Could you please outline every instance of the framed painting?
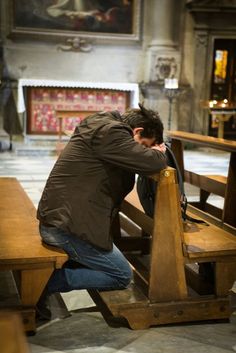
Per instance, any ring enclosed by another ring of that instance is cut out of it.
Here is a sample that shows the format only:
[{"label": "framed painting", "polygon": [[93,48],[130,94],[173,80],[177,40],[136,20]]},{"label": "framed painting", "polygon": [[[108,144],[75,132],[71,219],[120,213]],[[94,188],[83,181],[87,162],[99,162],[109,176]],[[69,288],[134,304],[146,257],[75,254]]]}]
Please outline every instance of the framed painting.
[{"label": "framed painting", "polygon": [[80,38],[108,40],[119,40],[138,41],[140,37],[141,0],[9,0],[10,28],[10,37],[16,38],[46,40],[56,40],[64,41],[69,38]]}]

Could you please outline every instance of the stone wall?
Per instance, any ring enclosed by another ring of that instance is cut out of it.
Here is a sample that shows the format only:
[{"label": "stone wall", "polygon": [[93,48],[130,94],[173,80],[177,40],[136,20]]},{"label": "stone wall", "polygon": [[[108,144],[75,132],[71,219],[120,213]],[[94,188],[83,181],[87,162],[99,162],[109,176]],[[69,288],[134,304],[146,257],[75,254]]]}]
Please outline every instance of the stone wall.
[{"label": "stone wall", "polygon": [[[203,98],[208,99],[209,93],[209,79],[213,64],[207,59],[212,48],[212,43],[215,35],[223,31],[215,19],[213,32],[209,29],[199,27],[198,20],[190,7],[199,2],[189,1],[187,9],[185,0],[146,0],[142,1],[140,22],[141,26],[141,38],[139,42],[107,41],[94,41],[91,52],[71,51],[63,51],[59,48],[62,43],[58,43],[58,41],[48,42],[43,39],[41,41],[10,39],[6,36],[9,30],[9,1],[1,0],[1,33],[4,52],[4,58],[9,76],[13,81],[22,78],[70,80],[96,82],[139,83],[141,88],[140,99],[144,101],[147,107],[158,110],[167,129],[169,113],[169,102],[163,89],[164,77],[175,77],[179,80],[180,88],[180,93],[177,98],[173,100],[172,109],[172,129],[179,129],[204,133],[207,132],[205,113],[199,108],[199,100]],[[228,35],[236,37],[234,28],[228,25]],[[200,1],[202,7],[205,4],[214,3],[214,1]]]}]

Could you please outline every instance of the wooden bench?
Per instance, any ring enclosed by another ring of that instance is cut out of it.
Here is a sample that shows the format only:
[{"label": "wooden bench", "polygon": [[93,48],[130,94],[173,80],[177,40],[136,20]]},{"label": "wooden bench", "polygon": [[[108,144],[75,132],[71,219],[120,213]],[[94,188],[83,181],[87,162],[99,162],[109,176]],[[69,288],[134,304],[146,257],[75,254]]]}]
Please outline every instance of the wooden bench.
[{"label": "wooden bench", "polygon": [[[103,304],[114,317],[122,317],[126,319],[132,329],[144,329],[153,325],[229,318],[231,313],[228,294],[236,278],[236,236],[208,222],[209,225],[189,224],[183,229],[180,206],[180,198],[175,169],[167,168],[154,178],[158,181],[154,220],[145,215],[134,191],[125,200],[122,207],[122,225],[123,229],[120,236],[116,236],[116,243],[127,257],[134,269],[134,282],[128,289],[122,290],[91,293],[94,300]],[[207,295],[197,292],[195,277],[198,276],[204,284],[209,285],[195,269],[198,263],[204,263],[209,262],[214,263],[214,283]],[[150,255],[144,255],[143,250],[148,244],[150,245]],[[145,232],[143,237],[141,229]]]},{"label": "wooden bench", "polygon": [[30,353],[29,349],[24,332],[22,323],[21,319],[17,313],[9,312],[0,312],[0,333],[1,351],[5,353],[15,353],[13,352],[22,353]]},{"label": "wooden bench", "polygon": [[14,178],[0,178],[0,251],[0,271],[13,271],[20,298],[20,304],[11,309],[20,311],[23,317],[23,321],[26,331],[35,331],[35,306],[53,271],[57,268],[61,268],[64,263],[67,259],[67,255],[64,252],[42,244],[38,228],[38,222],[36,219],[36,212],[35,208],[18,181]]},{"label": "wooden bench", "polygon": [[[236,228],[236,148],[236,141],[225,140],[223,139],[180,131],[170,131],[168,134],[171,140],[172,149],[180,166],[184,181],[200,188],[200,198],[199,202],[194,202],[193,205],[209,213],[222,220],[222,223],[226,223]],[[220,175],[201,175],[191,171],[185,170],[184,165],[184,142],[190,142],[190,143],[223,151],[230,152],[230,158],[227,177]],[[212,193],[224,197],[224,205],[222,210],[206,202],[211,192]]]}]

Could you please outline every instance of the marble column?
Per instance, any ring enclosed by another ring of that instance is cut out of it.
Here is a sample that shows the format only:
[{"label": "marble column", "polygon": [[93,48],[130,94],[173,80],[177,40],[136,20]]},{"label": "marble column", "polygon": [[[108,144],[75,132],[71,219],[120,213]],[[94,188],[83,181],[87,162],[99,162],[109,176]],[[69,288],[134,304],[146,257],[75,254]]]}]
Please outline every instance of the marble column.
[{"label": "marble column", "polygon": [[195,30],[195,46],[194,69],[194,110],[192,125],[192,131],[198,133],[202,134],[206,134],[208,130],[208,110],[201,108],[201,101],[206,100],[209,82],[208,67],[208,53],[209,39],[209,35],[208,31],[204,30]]},{"label": "marble column", "polygon": [[154,1],[153,6],[153,12],[152,33],[152,37],[151,46],[161,46],[159,45],[168,46],[173,46],[173,23],[174,15],[173,10],[174,0],[166,0],[164,1]]},{"label": "marble column", "polygon": [[[168,126],[168,118],[170,111],[169,103],[163,91],[165,78],[175,78],[179,79],[180,73],[180,51],[178,50],[179,42],[180,23],[183,13],[182,4],[182,0],[177,2],[174,0],[148,0],[148,6],[152,6],[149,12],[150,29],[149,27],[150,38],[149,45],[147,49],[147,54],[145,66],[145,79],[146,85],[145,100],[145,104],[151,108],[159,111],[166,130]],[[177,128],[178,112],[176,101],[174,99],[171,109],[172,121],[171,126],[172,130]]]},{"label": "marble column", "polygon": [[152,18],[151,38],[150,44],[148,49],[149,59],[149,64],[147,67],[148,72],[146,74],[147,78],[149,82],[156,81],[162,85],[164,78],[170,78],[174,77],[179,78],[180,64],[180,57],[178,49],[177,51],[180,15],[181,11],[177,11],[176,0],[162,0],[156,1],[152,1]]}]

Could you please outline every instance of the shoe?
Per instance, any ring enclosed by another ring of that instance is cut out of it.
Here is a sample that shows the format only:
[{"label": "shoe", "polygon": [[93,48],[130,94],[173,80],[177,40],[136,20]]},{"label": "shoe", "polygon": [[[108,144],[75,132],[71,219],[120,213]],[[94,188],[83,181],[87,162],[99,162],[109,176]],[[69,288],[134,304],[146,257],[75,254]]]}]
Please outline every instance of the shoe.
[{"label": "shoe", "polygon": [[46,289],[45,289],[42,294],[37,304],[36,305],[36,319],[41,320],[51,320],[52,315],[49,304],[49,295]]}]

